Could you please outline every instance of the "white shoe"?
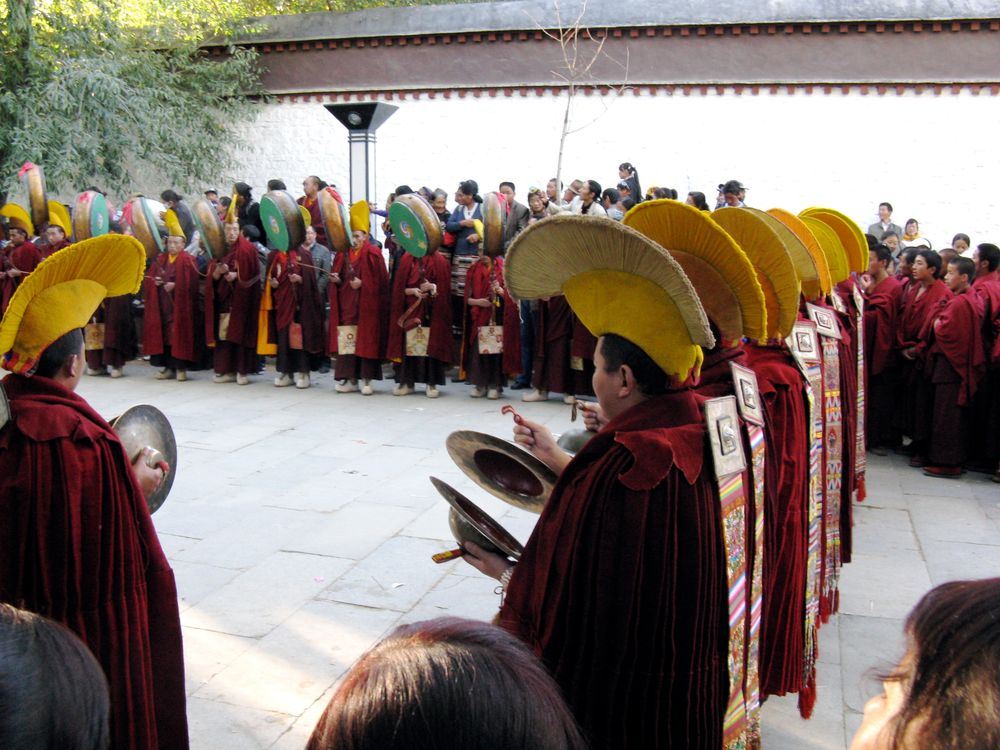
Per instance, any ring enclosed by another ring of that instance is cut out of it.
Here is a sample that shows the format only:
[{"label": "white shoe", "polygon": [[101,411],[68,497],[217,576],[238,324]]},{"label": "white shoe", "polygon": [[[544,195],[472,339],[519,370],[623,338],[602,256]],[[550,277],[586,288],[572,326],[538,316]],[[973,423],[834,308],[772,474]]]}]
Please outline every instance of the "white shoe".
[{"label": "white shoe", "polygon": [[227,373],[225,374],[218,374],[214,375],[213,380],[214,383],[230,383],[235,382],[237,378],[235,373]]},{"label": "white shoe", "polygon": [[172,369],[167,368],[163,368],[156,376],[156,380],[163,380],[172,379],[176,378],[176,371]]},{"label": "white shoe", "polygon": [[495,388],[490,388],[487,394],[487,398],[491,400],[497,400],[499,397],[499,389]]},{"label": "white shoe", "polygon": [[188,378],[186,370],[178,370],[176,376],[177,382],[187,382]]},{"label": "white shoe", "polygon": [[309,373],[296,373],[296,381],[295,385],[297,389],[305,389],[309,388],[311,384],[310,379]]},{"label": "white shoe", "polygon": [[356,380],[348,380],[342,383],[338,383],[335,387],[335,392],[340,393],[347,393],[359,391]]},{"label": "white shoe", "polygon": [[409,395],[415,392],[414,387],[409,385],[397,384],[393,390],[393,396],[404,396]]},{"label": "white shoe", "polygon": [[123,377],[124,373],[123,372],[123,368],[112,368],[110,372],[110,377],[116,379]]},{"label": "white shoe", "polygon": [[527,402],[537,402],[546,401],[548,398],[548,392],[536,389],[528,393],[522,394],[522,401]]},{"label": "white shoe", "polygon": [[374,391],[370,380],[365,380],[361,390],[361,395],[368,396],[373,395]]},{"label": "white shoe", "polygon": [[247,385],[250,383],[249,379],[246,375],[242,374],[236,374],[236,381],[237,385]]},{"label": "white shoe", "polygon": [[481,398],[485,395],[485,391],[481,388],[477,387],[473,387],[469,394],[471,398]]},{"label": "white shoe", "polygon": [[571,394],[566,394],[563,399],[564,403],[570,405],[575,404],[576,400],[575,396]]},{"label": "white shoe", "polygon": [[274,383],[275,387],[286,387],[290,386],[294,383],[287,373],[281,373],[275,377]]},{"label": "white shoe", "polygon": [[89,368],[89,366],[86,370],[86,374],[89,376],[101,376],[107,374],[106,370],[102,368]]},{"label": "white shoe", "polygon": [[434,386],[428,385],[426,392],[426,396],[433,399],[438,398],[440,394],[439,390]]}]

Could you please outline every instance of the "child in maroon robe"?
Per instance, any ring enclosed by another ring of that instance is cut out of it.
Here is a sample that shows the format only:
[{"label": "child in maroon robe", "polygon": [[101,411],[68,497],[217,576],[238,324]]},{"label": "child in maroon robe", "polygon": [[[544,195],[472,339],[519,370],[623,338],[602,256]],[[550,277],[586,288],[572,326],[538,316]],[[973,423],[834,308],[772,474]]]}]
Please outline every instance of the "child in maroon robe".
[{"label": "child in maroon robe", "polygon": [[973,290],[983,299],[984,311],[983,341],[987,364],[987,373],[983,383],[977,392],[972,410],[973,419],[972,430],[973,436],[970,442],[969,470],[993,473],[993,481],[1000,483],[1000,430],[996,429],[1000,422],[1000,269],[1000,248],[991,243],[982,243],[974,250],[973,261],[976,266],[976,277],[973,283]]},{"label": "child in maroon robe", "polygon": [[[369,240],[367,232],[358,230],[352,233],[353,246],[346,252],[338,252],[333,262],[328,290],[330,313],[327,348],[329,353],[336,358],[334,378],[343,381],[335,386],[336,392],[353,392],[358,390],[358,381],[362,381],[361,390],[362,395],[373,395],[372,380],[382,380],[382,361],[385,355],[389,301],[389,275],[381,253]],[[346,351],[341,351],[341,338]]]},{"label": "child in maroon robe", "polygon": [[893,428],[893,394],[898,382],[898,363],[894,345],[897,321],[902,293],[902,283],[888,272],[893,259],[887,246],[879,245],[869,251],[869,266],[867,275],[861,279],[865,294],[864,329],[865,359],[868,377],[866,396],[867,419],[866,424],[869,450],[885,456],[885,448],[893,448],[899,444],[899,436]]},{"label": "child in maroon robe", "polygon": [[11,298],[25,276],[31,273],[43,258],[33,243],[27,240],[27,231],[22,227],[14,224],[8,228],[10,243],[2,252],[2,263],[0,263],[0,317],[5,312]]},{"label": "child in maroon robe", "polygon": [[322,306],[312,256],[308,250],[293,248],[286,252],[273,250],[268,260],[266,283],[270,285],[273,298],[273,310],[268,311],[269,327],[276,335],[276,375],[274,383],[276,387],[284,387],[295,384],[296,388],[303,389],[310,387],[310,370],[318,369],[324,347],[324,336]]},{"label": "child in maroon robe", "polygon": [[201,358],[198,318],[198,286],[199,274],[194,258],[184,251],[184,236],[168,236],[167,241],[167,252],[158,255],[147,272],[144,283],[145,312],[144,317],[144,353],[149,355],[151,365],[163,368],[155,377],[160,380],[176,378],[180,382],[187,381],[187,369],[196,369]]},{"label": "child in maroon robe", "polygon": [[[519,349],[519,336],[512,342],[506,338],[511,327],[507,325],[508,311],[514,304],[506,294],[503,279],[503,259],[482,256],[469,268],[466,278],[464,294],[466,311],[464,359],[462,369],[468,371],[468,379],[473,386],[469,396],[476,398],[486,396],[491,399],[497,399],[506,384],[508,370],[504,366],[510,363],[510,358],[504,356],[510,348]],[[503,337],[500,353],[480,353],[479,329],[487,326],[503,326]]]},{"label": "child in maroon robe", "polygon": [[225,225],[226,240],[229,250],[221,262],[214,260],[209,264],[205,289],[205,323],[206,343],[214,349],[214,383],[236,382],[239,386],[249,384],[248,375],[255,373],[258,367],[257,340],[260,300],[260,260],[256,249],[241,233],[236,222]]}]

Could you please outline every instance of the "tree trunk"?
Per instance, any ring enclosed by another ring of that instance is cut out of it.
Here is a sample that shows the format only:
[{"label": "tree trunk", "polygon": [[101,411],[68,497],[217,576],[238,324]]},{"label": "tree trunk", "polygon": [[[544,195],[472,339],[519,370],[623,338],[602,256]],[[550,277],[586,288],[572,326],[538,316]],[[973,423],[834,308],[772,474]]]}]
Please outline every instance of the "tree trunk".
[{"label": "tree trunk", "polygon": [[564,118],[558,151],[557,166],[555,178],[557,187],[560,193],[559,198],[561,201],[563,191],[561,177],[561,169],[565,142],[570,128],[570,115],[575,89],[573,82],[571,81],[567,89],[567,100],[564,114]]}]

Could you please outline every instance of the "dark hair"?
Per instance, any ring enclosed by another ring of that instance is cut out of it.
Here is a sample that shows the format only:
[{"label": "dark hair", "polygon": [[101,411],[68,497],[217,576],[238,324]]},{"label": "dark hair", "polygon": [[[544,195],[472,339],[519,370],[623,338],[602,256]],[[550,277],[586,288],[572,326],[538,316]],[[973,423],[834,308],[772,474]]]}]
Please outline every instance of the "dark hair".
[{"label": "dark hair", "polygon": [[252,198],[252,189],[247,183],[243,182],[236,182],[234,185],[234,191],[238,194],[242,196],[248,201]]},{"label": "dark hair", "polygon": [[942,268],[942,260],[939,254],[933,250],[925,248],[915,248],[917,252],[914,259],[918,256],[924,258],[928,266],[933,269],[935,278],[940,277]]},{"label": "dark hair", "polygon": [[987,262],[989,272],[995,271],[1000,265],[1000,249],[995,244],[989,243],[982,243],[977,246],[978,256],[980,262]]},{"label": "dark hair", "polygon": [[919,248],[906,248],[901,254],[901,259],[907,263],[912,265],[917,256]]},{"label": "dark hair", "polygon": [[122,227],[119,221],[110,220],[108,226],[108,233],[115,234],[122,234]]},{"label": "dark hair", "polygon": [[692,191],[687,194],[694,200],[695,207],[704,211],[709,210],[706,198],[703,192]]},{"label": "dark hair", "polygon": [[230,196],[220,196],[219,201],[222,206],[227,208],[231,205],[232,201]]},{"label": "dark hair", "polygon": [[504,181],[499,184],[499,189],[501,189],[505,186],[508,186],[512,192],[516,193],[516,188],[514,183],[510,181]]},{"label": "dark hair", "polygon": [[971,241],[970,237],[966,234],[962,233],[957,233],[952,240],[952,246],[958,240],[964,240],[967,245],[971,245]]},{"label": "dark hair", "polygon": [[631,197],[627,197],[621,200],[623,210],[627,211],[636,205],[636,200]]},{"label": "dark hair", "polygon": [[891,250],[885,244],[879,244],[870,248],[869,251],[875,253],[877,262],[883,262],[891,265],[893,258]]},{"label": "dark hair", "polygon": [[653,192],[653,197],[657,199],[669,199],[676,200],[678,195],[677,190],[667,187],[657,187]]},{"label": "dark hair", "polygon": [[318,186],[322,184],[322,180],[316,175],[310,175],[305,179],[314,181],[317,185]]},{"label": "dark hair", "polygon": [[166,202],[167,201],[178,202],[183,200],[183,196],[171,189],[167,189],[162,192],[160,196],[161,200]]},{"label": "dark hair", "polygon": [[879,205],[880,208],[884,206],[888,209],[891,214],[893,210],[893,209],[892,205],[888,202],[881,202]]},{"label": "dark hair", "polygon": [[910,224],[916,224],[919,228],[919,223],[917,219],[913,218],[909,218],[904,224],[904,232],[906,227]]},{"label": "dark hair", "polygon": [[0,602],[0,746],[8,750],[103,750],[110,746],[108,685],[100,665],[80,639],[65,627],[42,616]]},{"label": "dark hair", "polygon": [[43,377],[51,378],[58,374],[71,356],[79,354],[84,339],[82,329],[74,328],[54,341],[43,351],[33,374]]},{"label": "dark hair", "polygon": [[613,188],[608,188],[603,191],[601,197],[602,201],[607,198],[613,204],[617,204],[620,199],[620,194],[617,189]]},{"label": "dark hair", "polygon": [[261,238],[260,230],[252,224],[245,224],[240,229],[241,233],[251,242],[259,242]]},{"label": "dark hair", "polygon": [[997,623],[1000,610],[1000,578],[970,581],[954,581],[939,585],[924,595],[907,617],[904,627],[908,643],[908,660],[891,678],[905,682],[904,705],[892,720],[892,749],[899,750],[908,731],[915,742],[911,746],[930,750],[1000,748],[1000,719],[996,710],[1000,702],[1000,628]]},{"label": "dark hair", "polygon": [[9,224],[6,228],[8,234],[14,231],[22,233],[26,237],[28,236],[28,232],[24,227],[19,225]]},{"label": "dark hair", "polygon": [[666,393],[670,378],[652,359],[645,351],[627,339],[616,334],[607,333],[601,337],[601,353],[605,362],[604,370],[608,373],[613,373],[624,365],[630,366],[641,393],[647,396],[654,396]]},{"label": "dark hair", "polygon": [[603,191],[603,189],[600,183],[594,180],[585,180],[589,191],[595,195],[595,198],[599,198]]},{"label": "dark hair", "polygon": [[267,191],[287,190],[285,182],[280,179],[274,178],[267,181]]},{"label": "dark hair", "polygon": [[214,189],[208,189],[203,192],[203,195],[207,196],[211,194],[214,195],[218,196],[219,195],[218,190]]},{"label": "dark hair", "polygon": [[879,239],[883,242],[888,238],[893,237],[899,238],[899,234],[892,230],[888,230],[883,233]]},{"label": "dark hair", "polygon": [[479,190],[478,183],[473,180],[465,180],[460,183],[458,187],[458,191],[465,195],[472,196],[476,202],[481,203],[483,199],[479,195]]},{"label": "dark hair", "polygon": [[396,187],[394,194],[396,196],[411,194],[414,192],[409,185],[404,184]]},{"label": "dark hair", "polygon": [[561,192],[563,189],[563,184],[561,180],[558,180],[555,176],[548,181],[549,182],[555,182],[557,185],[557,189]]},{"label": "dark hair", "polygon": [[955,266],[957,274],[967,276],[970,282],[976,277],[976,270],[975,265],[971,259],[965,257],[959,256],[949,260],[948,264]]},{"label": "dark hair", "polygon": [[485,623],[455,618],[441,618],[399,627],[360,658],[333,695],[307,744],[307,750],[431,750],[447,746],[471,750],[486,750],[496,748],[531,748],[535,750],[576,750],[586,746],[555,682],[524,644],[506,631]]}]

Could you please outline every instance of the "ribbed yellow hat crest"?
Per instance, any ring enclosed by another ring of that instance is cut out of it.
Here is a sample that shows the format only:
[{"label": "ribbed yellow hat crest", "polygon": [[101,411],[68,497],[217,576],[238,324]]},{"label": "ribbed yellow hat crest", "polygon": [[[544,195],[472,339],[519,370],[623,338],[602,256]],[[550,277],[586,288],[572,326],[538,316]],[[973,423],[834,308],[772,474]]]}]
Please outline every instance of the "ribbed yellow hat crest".
[{"label": "ribbed yellow hat crest", "polygon": [[813,207],[800,212],[801,217],[809,216],[821,220],[831,228],[837,235],[844,250],[848,263],[849,271],[861,273],[867,269],[868,263],[868,244],[860,227],[852,220],[844,214],[833,209],[822,207]]},{"label": "ribbed yellow hat crest", "polygon": [[778,208],[768,209],[767,213],[780,221],[792,231],[804,245],[813,261],[817,272],[819,287],[819,294],[812,294],[812,290],[803,286],[803,292],[807,299],[814,299],[824,296],[830,292],[833,286],[826,257],[815,236],[804,222],[797,216],[788,211]]},{"label": "ribbed yellow hat crest", "polygon": [[370,232],[370,216],[371,212],[369,203],[365,200],[361,200],[352,205],[350,211],[350,217],[351,231],[364,231],[366,234]]},{"label": "ribbed yellow hat crest", "polygon": [[822,220],[808,216],[800,215],[801,220],[805,223],[815,237],[826,259],[830,273],[831,282],[833,286],[848,278],[850,273],[846,254],[836,233]]}]

